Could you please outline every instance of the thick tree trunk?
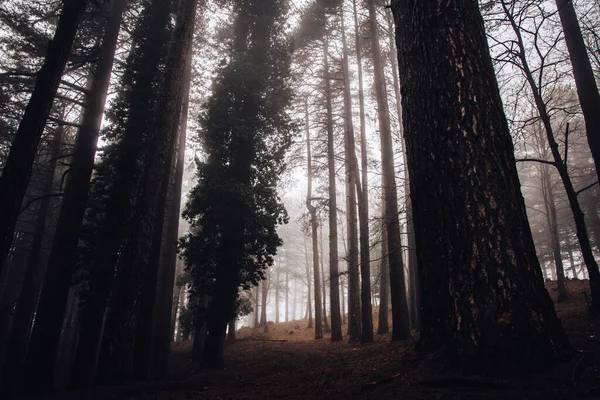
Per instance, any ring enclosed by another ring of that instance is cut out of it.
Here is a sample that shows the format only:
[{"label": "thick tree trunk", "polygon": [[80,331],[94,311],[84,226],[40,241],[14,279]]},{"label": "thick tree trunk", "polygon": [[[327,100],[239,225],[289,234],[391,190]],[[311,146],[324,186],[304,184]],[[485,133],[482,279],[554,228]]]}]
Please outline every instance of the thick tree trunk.
[{"label": "thick tree trunk", "polygon": [[586,48],[572,0],[556,0],[558,11],[561,21],[572,66],[578,95],[585,121],[588,141],[597,172],[598,178],[600,181],[600,95],[593,70],[587,53]]},{"label": "thick tree trunk", "polygon": [[600,312],[600,271],[591,247],[583,212],[579,203],[578,196],[568,173],[567,167],[563,160],[556,141],[550,117],[545,103],[529,65],[526,55],[525,43],[522,38],[521,31],[509,8],[503,0],[503,7],[506,15],[510,22],[517,39],[517,44],[519,48],[519,58],[521,62],[521,66],[532,92],[539,115],[544,127],[546,136],[554,162],[553,164],[557,169],[563,183],[576,226],[576,230],[581,250],[590,279],[592,309],[596,312]]},{"label": "thick tree trunk", "polygon": [[547,219],[548,226],[551,237],[552,248],[553,252],[557,279],[557,285],[558,293],[557,302],[562,302],[568,300],[567,288],[566,288],[564,268],[562,258],[556,208],[554,191],[549,170],[550,166],[544,163],[541,167],[542,190]]},{"label": "thick tree trunk", "polygon": [[157,116],[147,141],[153,145],[146,147],[145,164],[138,180],[131,223],[131,231],[125,239],[117,267],[117,273],[115,279],[115,289],[107,317],[107,336],[104,341],[110,366],[109,380],[118,381],[132,377],[135,339],[142,289],[146,276],[154,221],[157,210],[158,198],[163,181],[166,177],[165,170],[172,168],[168,163],[169,156],[173,151],[176,140],[174,133],[180,116],[177,112],[179,104],[179,94],[183,86],[183,78],[187,51],[193,35],[195,18],[198,0],[184,0],[178,14],[173,43],[166,63],[167,67],[161,88],[157,109],[162,111]]},{"label": "thick tree trunk", "polygon": [[312,205],[312,176],[313,174],[312,167],[311,146],[308,107],[308,99],[305,99],[305,127],[307,150],[307,179],[308,185],[306,201],[306,206],[309,213],[310,219],[312,246],[314,281],[315,313],[315,339],[319,339],[323,338],[323,326],[322,319],[323,317],[321,285],[321,280],[319,262],[318,231],[318,226],[317,211],[316,207]]},{"label": "thick tree trunk", "polygon": [[[358,211],[360,236],[359,240],[360,246],[360,290],[356,297],[359,306],[355,308],[358,312],[360,329],[352,329],[350,340],[355,340],[354,334],[359,334],[360,341],[366,343],[373,341],[373,329],[371,295],[370,262],[370,240],[368,214],[368,195],[361,183],[357,158],[353,120],[352,93],[351,95],[348,53],[346,39],[343,8],[341,8],[341,26],[343,53],[342,65],[344,84],[345,139],[347,177],[350,178],[348,190],[355,191],[353,195],[347,198],[353,208],[353,212],[349,214],[349,218],[355,218],[356,207],[354,201],[358,200]],[[366,138],[363,148],[364,127],[361,120],[361,153],[366,158]],[[354,286],[358,281],[358,265],[355,279],[354,272],[350,275]],[[349,223],[349,230],[354,228],[356,224],[355,220]],[[366,179],[365,162],[363,164],[363,179]],[[350,238],[352,245],[355,245]]]},{"label": "thick tree trunk", "polygon": [[[53,39],[49,42],[45,60],[37,75],[34,90],[27,105],[0,178],[0,235],[0,277],[3,270],[4,263],[12,244],[15,226],[30,179],[37,150],[40,141],[67,62],[71,52],[78,26],[86,10],[87,0],[65,0]],[[50,373],[46,372],[39,376],[39,388],[49,387],[51,383]],[[54,357],[40,353],[40,371],[49,371],[47,359]],[[52,346],[48,346],[47,354],[53,352]]]},{"label": "thick tree trunk", "polygon": [[410,337],[408,308],[407,303],[404,267],[402,258],[400,228],[398,213],[398,204],[394,168],[394,161],[387,93],[379,43],[379,33],[374,0],[368,0],[369,18],[369,24],[372,41],[374,74],[381,142],[382,162],[382,171],[384,182],[383,190],[385,198],[385,220],[387,232],[392,311],[392,340],[402,340]]},{"label": "thick tree trunk", "polygon": [[198,365],[202,362],[206,342],[207,332],[207,318],[208,296],[203,295],[198,300],[199,304],[196,313],[194,321],[194,339],[192,353],[192,362]]},{"label": "thick tree trunk", "polygon": [[438,352],[450,363],[462,367],[464,371],[505,372],[551,361],[557,353],[572,351],[557,317],[550,297],[545,289],[521,193],[511,138],[502,105],[480,13],[476,2],[462,0],[442,5],[442,11],[435,4],[416,0],[393,0],[392,7],[395,19],[403,109],[418,259],[420,268],[423,313],[419,348],[423,353]]},{"label": "thick tree trunk", "polygon": [[329,220],[329,258],[330,286],[331,342],[342,341],[342,317],[340,313],[339,270],[338,247],[337,216],[337,200],[335,154],[335,148],[333,126],[332,97],[332,92],[329,72],[328,47],[328,39],[325,38],[323,49],[324,77],[326,104],[327,122],[326,126],[327,130],[327,148],[328,170]]}]

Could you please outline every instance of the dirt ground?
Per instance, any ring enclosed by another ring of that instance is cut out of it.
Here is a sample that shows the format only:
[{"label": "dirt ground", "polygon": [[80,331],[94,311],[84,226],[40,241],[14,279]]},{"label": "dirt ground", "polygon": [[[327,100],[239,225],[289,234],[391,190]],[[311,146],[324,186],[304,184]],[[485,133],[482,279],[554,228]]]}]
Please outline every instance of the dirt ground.
[{"label": "dirt ground", "polygon": [[[388,335],[377,335],[374,344],[330,343],[327,336],[322,340],[314,341],[314,329],[306,329],[306,320],[269,325],[269,334],[246,328],[237,331],[238,340],[225,348],[226,365],[223,369],[199,372],[192,370],[189,362],[191,343],[175,344],[172,349],[171,376],[163,382],[140,383],[117,387],[94,388],[83,391],[57,394],[46,398],[63,399],[173,400],[186,399],[425,399],[600,399],[600,318],[588,315],[584,292],[588,292],[587,282],[568,281],[570,300],[557,305],[557,311],[578,353],[572,360],[556,363],[549,372],[531,374],[512,379],[466,378],[444,372],[440,375],[439,368],[433,359],[420,359],[414,350],[415,340],[392,344]],[[554,284],[549,284],[550,293],[555,296]]]}]

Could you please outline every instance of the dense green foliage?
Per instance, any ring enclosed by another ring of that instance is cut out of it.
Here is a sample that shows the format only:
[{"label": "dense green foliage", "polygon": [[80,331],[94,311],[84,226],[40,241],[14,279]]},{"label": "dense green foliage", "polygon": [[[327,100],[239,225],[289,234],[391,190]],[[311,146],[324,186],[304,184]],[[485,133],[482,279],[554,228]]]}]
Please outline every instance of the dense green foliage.
[{"label": "dense green foliage", "polygon": [[[191,232],[182,241],[183,255],[193,278],[193,293],[212,293],[220,285],[219,276],[234,277],[232,284],[246,288],[261,281],[266,268],[273,264],[273,257],[282,242],[276,231],[277,225],[285,223],[288,217],[277,193],[277,184],[285,166],[284,155],[291,143],[294,126],[287,112],[291,100],[290,73],[291,52],[290,41],[283,33],[285,10],[283,0],[265,1],[242,1],[234,29],[235,37],[231,44],[231,59],[219,69],[213,88],[213,94],[207,102],[200,116],[201,140],[204,147],[204,158],[197,160],[198,183],[191,193],[184,214],[192,226]],[[223,313],[230,314],[234,311],[232,298]]]}]

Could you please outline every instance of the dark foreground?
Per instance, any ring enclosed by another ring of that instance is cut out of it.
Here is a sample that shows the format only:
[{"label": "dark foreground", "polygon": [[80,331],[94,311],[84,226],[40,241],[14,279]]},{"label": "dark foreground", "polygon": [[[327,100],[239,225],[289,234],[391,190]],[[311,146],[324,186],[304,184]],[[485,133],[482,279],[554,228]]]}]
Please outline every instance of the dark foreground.
[{"label": "dark foreground", "polygon": [[571,298],[568,302],[557,305],[558,313],[578,353],[572,360],[555,365],[550,371],[510,379],[466,378],[442,371],[433,358],[419,359],[414,352],[415,342],[390,343],[388,335],[378,336],[374,344],[363,345],[344,342],[332,344],[328,339],[317,341],[311,339],[314,332],[306,328],[306,320],[269,326],[270,334],[244,329],[238,331],[239,340],[226,347],[227,367],[217,370],[196,373],[189,367],[190,343],[175,345],[172,352],[170,377],[163,382],[139,383],[116,387],[92,388],[85,391],[58,393],[41,398],[46,399],[124,399],[138,400],[197,399],[455,399],[600,399],[600,318],[588,315],[584,293],[587,282],[568,282]]}]

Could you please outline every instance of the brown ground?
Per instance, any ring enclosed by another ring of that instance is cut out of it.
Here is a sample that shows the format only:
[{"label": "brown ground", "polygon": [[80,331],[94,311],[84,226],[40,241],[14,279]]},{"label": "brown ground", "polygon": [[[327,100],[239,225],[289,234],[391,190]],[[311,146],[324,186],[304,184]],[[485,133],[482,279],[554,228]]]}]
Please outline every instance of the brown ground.
[{"label": "brown ground", "polygon": [[[218,370],[195,372],[190,369],[189,362],[191,342],[173,346],[171,365],[171,375],[166,382],[142,383],[119,387],[90,389],[84,392],[66,393],[52,397],[56,399],[118,399],[127,400],[234,399],[450,399],[600,399],[600,318],[588,315],[584,292],[588,291],[587,282],[568,282],[570,301],[557,305],[557,310],[574,346],[580,352],[572,360],[555,364],[551,371],[510,379],[463,378],[444,372],[441,376],[434,360],[419,359],[414,351],[415,342],[391,343],[388,335],[377,335],[374,344],[331,343],[326,339],[314,341],[314,330],[306,328],[306,321],[300,321],[269,325],[270,332],[266,334],[246,328],[237,332],[239,340],[227,346],[225,353],[227,367]],[[551,294],[555,297],[555,291],[549,286]]]}]

